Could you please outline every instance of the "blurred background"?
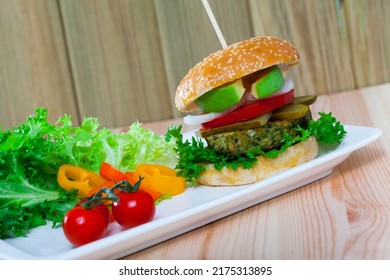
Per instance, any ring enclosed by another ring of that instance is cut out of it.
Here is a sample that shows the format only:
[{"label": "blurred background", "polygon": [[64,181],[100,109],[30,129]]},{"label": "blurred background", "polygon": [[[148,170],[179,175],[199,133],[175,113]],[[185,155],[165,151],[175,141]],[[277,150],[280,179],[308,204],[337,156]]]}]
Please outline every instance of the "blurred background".
[{"label": "blurred background", "polygon": [[[133,121],[149,122],[183,116],[175,109],[174,96],[177,85],[190,68],[210,53],[222,48],[201,1],[202,0],[0,0],[0,121],[3,129],[24,122],[27,116],[33,114],[36,107],[48,107],[49,119],[54,122],[65,113],[70,114],[75,125],[79,124],[83,117],[98,117],[102,126],[111,128],[130,125]],[[335,94],[342,91],[390,82],[390,1],[386,0],[208,0],[228,44],[247,39],[254,36],[270,35],[288,40],[297,47],[301,55],[301,62],[285,73],[295,81],[297,95],[318,94]]]}]

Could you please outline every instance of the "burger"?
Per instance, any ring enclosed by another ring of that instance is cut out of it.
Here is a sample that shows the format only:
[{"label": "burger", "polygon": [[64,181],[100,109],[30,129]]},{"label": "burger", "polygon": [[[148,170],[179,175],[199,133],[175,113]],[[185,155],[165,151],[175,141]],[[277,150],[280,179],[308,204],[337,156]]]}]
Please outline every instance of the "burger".
[{"label": "burger", "polygon": [[283,170],[288,169],[311,160],[317,156],[319,148],[319,141],[327,143],[339,143],[345,134],[342,125],[330,114],[322,114],[320,122],[313,121],[310,107],[316,100],[316,96],[295,96],[294,82],[284,75],[285,71],[299,62],[300,56],[296,48],[290,43],[280,38],[268,37],[257,37],[236,43],[209,55],[191,69],[178,85],[175,96],[175,103],[178,110],[187,114],[183,119],[185,124],[197,126],[197,138],[193,137],[191,141],[184,141],[178,132],[171,129],[168,134],[178,139],[179,162],[177,169],[181,175],[205,185],[213,186],[240,185],[254,183]]}]

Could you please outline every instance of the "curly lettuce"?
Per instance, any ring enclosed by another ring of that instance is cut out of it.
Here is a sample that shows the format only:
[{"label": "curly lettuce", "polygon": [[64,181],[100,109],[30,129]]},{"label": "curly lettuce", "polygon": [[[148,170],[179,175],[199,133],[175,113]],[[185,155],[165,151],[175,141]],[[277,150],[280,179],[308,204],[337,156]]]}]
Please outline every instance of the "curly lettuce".
[{"label": "curly lettuce", "polygon": [[45,224],[49,220],[59,224],[67,210],[75,204],[77,198],[75,194],[64,190],[58,185],[56,176],[59,168],[62,164],[72,164],[98,173],[102,161],[106,161],[122,171],[132,171],[139,163],[156,163],[174,167],[177,163],[177,158],[174,149],[175,141],[166,142],[164,137],[156,135],[149,130],[143,129],[139,123],[132,124],[127,132],[117,133],[105,128],[100,129],[98,118],[85,118],[80,126],[73,126],[70,115],[64,115],[54,125],[47,120],[48,112],[47,108],[37,108],[34,115],[28,117],[25,122],[10,129],[0,130],[0,238],[23,236],[32,228]]},{"label": "curly lettuce", "polygon": [[203,162],[211,162],[216,170],[221,170],[224,166],[235,170],[239,167],[250,170],[257,161],[257,156],[260,155],[271,158],[275,158],[289,147],[301,141],[305,141],[309,136],[314,135],[319,143],[324,144],[340,144],[342,140],[345,136],[346,132],[342,124],[330,113],[319,112],[320,118],[317,120],[310,120],[306,129],[298,127],[296,135],[285,134],[281,142],[281,146],[277,149],[273,149],[266,152],[259,147],[250,150],[245,154],[236,156],[217,153],[216,151],[208,147],[200,140],[193,137],[189,140],[183,141],[183,136],[181,132],[181,126],[177,127],[171,126],[166,134],[166,140],[169,141],[175,140],[177,144],[176,151],[179,157],[179,160],[176,169],[179,175],[185,177],[188,182],[195,183],[196,180],[205,169]]}]

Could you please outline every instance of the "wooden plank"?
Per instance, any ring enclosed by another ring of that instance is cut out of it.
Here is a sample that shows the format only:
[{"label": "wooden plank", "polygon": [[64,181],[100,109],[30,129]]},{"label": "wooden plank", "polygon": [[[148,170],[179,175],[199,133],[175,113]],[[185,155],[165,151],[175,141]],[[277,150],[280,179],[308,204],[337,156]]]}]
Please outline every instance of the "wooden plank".
[{"label": "wooden plank", "polygon": [[60,115],[66,113],[71,114],[74,122],[79,123],[74,99],[65,46],[58,9],[57,2],[44,0],[28,1],[14,0],[16,1],[0,1],[0,122],[4,128],[19,124],[25,120],[27,116],[33,113],[36,107],[47,107],[49,111],[49,121],[56,121]]},{"label": "wooden plank", "polygon": [[[174,96],[177,85],[190,68],[210,53],[222,48],[200,1],[160,0],[124,0],[112,1],[106,0],[26,1],[22,0],[0,2],[0,121],[6,127],[20,122],[38,106],[48,107],[53,121],[65,112],[71,114],[77,124],[81,116],[97,116],[104,126],[122,126],[137,120],[145,122],[182,116],[174,106]],[[228,43],[240,41],[256,35],[272,35],[287,39],[296,45],[301,54],[301,63],[285,73],[295,81],[297,95],[324,94],[390,81],[390,50],[387,43],[390,39],[390,2],[385,0],[314,1],[310,0],[223,0],[209,0],[211,6]]]},{"label": "wooden plank", "polygon": [[[251,38],[253,35],[253,31],[251,19],[249,15],[249,7],[247,1],[237,0],[219,1],[221,0],[210,0],[210,5],[223,33],[228,45],[244,40]],[[211,28],[211,23],[207,22],[205,28]]]},{"label": "wooden plank", "polygon": [[271,0],[261,1],[249,0],[255,35],[271,35],[283,38],[288,40],[294,44],[300,52],[301,56],[301,60],[299,64],[289,70],[286,74],[292,77],[295,82],[297,95],[318,94],[324,94],[354,88],[354,79],[350,63],[351,59],[350,48],[347,39],[345,20],[337,5],[337,1],[313,1],[309,0],[291,1],[286,1],[282,0],[276,1]]},{"label": "wooden plank", "polygon": [[101,0],[91,1],[68,0],[60,2],[69,50],[72,69],[81,116],[95,116],[99,118],[103,126],[122,126],[138,120],[141,122],[157,120],[171,117],[171,106],[162,57],[154,5],[153,1],[139,1],[123,0],[117,1]]},{"label": "wooden plank", "polygon": [[[191,68],[209,54],[222,48],[220,43],[201,1],[162,0],[155,0],[158,22],[162,44],[166,71],[172,103],[175,91],[179,83],[188,71]],[[212,9],[228,44],[250,38],[252,34],[250,18],[248,16],[248,8],[245,1],[230,0],[228,1],[218,1],[214,0],[209,2]],[[180,115],[177,111],[174,115],[178,116]]]},{"label": "wooden plank", "polygon": [[390,39],[390,2],[385,0],[383,1],[377,0],[373,1],[355,0],[344,1],[343,11],[347,24],[351,56],[351,62],[355,79],[355,87],[363,87],[388,82],[390,75],[390,47],[388,43]]}]

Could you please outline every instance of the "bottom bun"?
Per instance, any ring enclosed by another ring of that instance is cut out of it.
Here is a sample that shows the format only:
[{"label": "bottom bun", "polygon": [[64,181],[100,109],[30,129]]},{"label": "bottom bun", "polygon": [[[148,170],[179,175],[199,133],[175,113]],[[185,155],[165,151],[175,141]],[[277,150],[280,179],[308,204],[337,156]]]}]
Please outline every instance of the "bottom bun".
[{"label": "bottom bun", "polygon": [[305,141],[298,143],[290,147],[276,158],[270,158],[259,156],[257,161],[252,169],[244,169],[240,167],[236,170],[225,167],[222,170],[218,171],[214,169],[213,164],[204,164],[206,170],[202,172],[198,180],[199,183],[203,185],[214,186],[228,186],[250,184],[261,180],[278,172],[285,170],[314,159],[318,153],[318,144],[315,137],[313,135]]}]

